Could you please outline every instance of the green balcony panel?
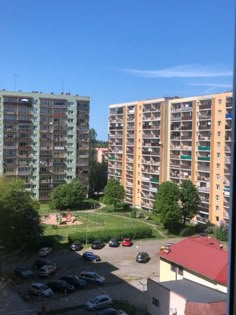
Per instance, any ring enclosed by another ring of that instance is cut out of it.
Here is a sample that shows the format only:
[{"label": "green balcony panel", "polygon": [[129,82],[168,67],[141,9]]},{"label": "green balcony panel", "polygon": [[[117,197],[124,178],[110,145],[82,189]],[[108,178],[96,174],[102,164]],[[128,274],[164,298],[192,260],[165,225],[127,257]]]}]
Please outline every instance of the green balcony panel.
[{"label": "green balcony panel", "polygon": [[198,149],[199,151],[210,150],[210,147],[208,146],[198,146]]},{"label": "green balcony panel", "polygon": [[109,156],[109,158],[107,159],[111,160],[115,160],[115,156]]},{"label": "green balcony panel", "polygon": [[159,179],[152,178],[151,177],[150,182],[155,183],[159,183]]},{"label": "green balcony panel", "polygon": [[210,161],[210,157],[198,157],[198,160],[201,161]]},{"label": "green balcony panel", "polygon": [[188,155],[181,155],[181,157],[180,158],[184,160],[190,159],[191,161],[192,157]]}]

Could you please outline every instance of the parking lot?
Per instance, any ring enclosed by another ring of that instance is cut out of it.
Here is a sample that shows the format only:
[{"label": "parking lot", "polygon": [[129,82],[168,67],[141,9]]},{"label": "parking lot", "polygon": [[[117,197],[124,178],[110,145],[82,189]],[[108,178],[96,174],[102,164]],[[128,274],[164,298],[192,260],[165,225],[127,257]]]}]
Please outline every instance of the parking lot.
[{"label": "parking lot", "polygon": [[[15,291],[23,293],[27,293],[30,287],[32,282],[46,282],[52,279],[58,279],[63,276],[69,274],[79,275],[80,271],[94,271],[106,278],[105,284],[100,287],[90,284],[86,288],[67,295],[60,293],[56,293],[55,296],[49,299],[40,299],[34,296],[30,296],[28,303],[32,309],[38,309],[44,304],[47,310],[53,310],[65,308],[73,306],[79,306],[77,311],[63,312],[63,314],[86,314],[85,309],[81,309],[89,297],[104,293],[110,295],[112,299],[128,301],[132,304],[139,305],[145,304],[146,279],[150,277],[159,281],[159,258],[156,254],[161,246],[170,240],[148,240],[144,241],[135,241],[131,247],[126,247],[110,248],[107,244],[103,249],[92,251],[102,257],[102,261],[96,263],[84,261],[82,257],[83,252],[92,248],[88,247],[78,252],[73,252],[68,249],[59,250],[52,253],[46,258],[57,263],[57,269],[55,274],[46,279],[35,276],[35,279],[23,280],[17,280],[15,284]],[[148,252],[151,258],[149,262],[145,264],[140,264],[135,261],[135,257],[139,251],[143,251]],[[37,258],[37,255],[21,259],[18,264],[23,265],[32,266],[33,261]]]}]

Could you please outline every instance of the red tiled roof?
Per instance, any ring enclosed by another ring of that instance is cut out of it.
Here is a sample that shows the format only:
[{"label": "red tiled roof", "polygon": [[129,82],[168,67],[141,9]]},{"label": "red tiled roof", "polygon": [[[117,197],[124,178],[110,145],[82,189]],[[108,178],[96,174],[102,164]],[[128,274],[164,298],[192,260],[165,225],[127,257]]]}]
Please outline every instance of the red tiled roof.
[{"label": "red tiled roof", "polygon": [[228,254],[225,250],[220,248],[220,243],[212,238],[205,236],[199,236],[195,237],[189,237],[175,244],[171,245],[169,253],[163,251],[159,251],[158,254],[161,257],[167,260],[183,267],[205,277],[215,281],[223,285],[227,285],[227,258]]},{"label": "red tiled roof", "polygon": [[226,315],[226,303],[225,301],[222,301],[213,303],[206,304],[189,302],[186,303],[185,311],[185,315],[200,315],[198,314],[205,315]]}]

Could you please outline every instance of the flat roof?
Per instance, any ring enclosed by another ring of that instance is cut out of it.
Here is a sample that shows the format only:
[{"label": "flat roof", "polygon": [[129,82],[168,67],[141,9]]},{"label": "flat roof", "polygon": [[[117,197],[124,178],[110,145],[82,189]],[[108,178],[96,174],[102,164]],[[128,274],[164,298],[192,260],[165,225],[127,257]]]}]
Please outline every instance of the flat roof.
[{"label": "flat roof", "polygon": [[212,303],[226,300],[226,294],[221,292],[199,284],[186,279],[182,279],[184,280],[180,280],[170,281],[160,282],[159,285],[169,290],[178,294],[185,298],[188,302],[203,303]]}]

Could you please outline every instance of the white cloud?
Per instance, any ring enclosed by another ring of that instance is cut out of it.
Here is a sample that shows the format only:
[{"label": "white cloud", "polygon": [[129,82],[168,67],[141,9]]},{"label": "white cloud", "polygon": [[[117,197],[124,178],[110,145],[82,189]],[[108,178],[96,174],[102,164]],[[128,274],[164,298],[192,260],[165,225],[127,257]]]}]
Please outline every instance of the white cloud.
[{"label": "white cloud", "polygon": [[137,76],[151,78],[184,78],[205,77],[231,77],[232,75],[233,74],[231,70],[221,70],[213,69],[211,68],[198,65],[180,65],[174,67],[165,69],[157,70],[147,70],[127,69],[123,69],[128,73]]}]

